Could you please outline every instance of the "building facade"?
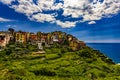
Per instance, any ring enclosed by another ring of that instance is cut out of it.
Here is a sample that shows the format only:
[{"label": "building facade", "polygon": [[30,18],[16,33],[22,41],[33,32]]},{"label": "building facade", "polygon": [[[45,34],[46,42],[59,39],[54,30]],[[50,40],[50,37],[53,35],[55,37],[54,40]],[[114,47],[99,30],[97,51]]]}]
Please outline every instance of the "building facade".
[{"label": "building facade", "polygon": [[5,47],[9,42],[10,41],[10,37],[11,37],[9,33],[5,32],[0,32],[0,45],[1,47]]},{"label": "building facade", "polygon": [[15,35],[15,41],[17,42],[26,43],[27,41],[27,33],[25,32],[16,32]]}]

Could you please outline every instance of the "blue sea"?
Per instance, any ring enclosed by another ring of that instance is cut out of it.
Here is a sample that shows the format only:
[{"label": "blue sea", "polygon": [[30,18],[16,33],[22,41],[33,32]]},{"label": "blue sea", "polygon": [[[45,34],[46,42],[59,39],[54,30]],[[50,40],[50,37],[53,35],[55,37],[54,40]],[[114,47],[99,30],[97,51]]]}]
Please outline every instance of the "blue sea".
[{"label": "blue sea", "polygon": [[103,53],[110,58],[116,63],[120,63],[120,43],[86,43],[87,45],[88,46],[94,49],[98,50]]}]

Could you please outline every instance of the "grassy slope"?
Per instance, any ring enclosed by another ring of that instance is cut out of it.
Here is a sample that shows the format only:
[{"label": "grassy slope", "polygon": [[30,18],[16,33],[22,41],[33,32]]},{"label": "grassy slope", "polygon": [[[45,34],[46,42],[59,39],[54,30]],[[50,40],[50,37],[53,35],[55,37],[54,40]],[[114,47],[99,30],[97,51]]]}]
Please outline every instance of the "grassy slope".
[{"label": "grassy slope", "polygon": [[[46,53],[35,56],[34,54],[34,56],[30,53],[28,53],[24,55],[19,55],[21,54],[15,55],[15,53],[12,53],[3,57],[1,52],[0,61],[0,80],[116,80],[120,80],[120,67],[119,65],[115,65],[110,59],[106,57],[98,51],[92,49],[87,47],[75,52],[68,52],[70,51],[64,48],[57,48],[53,47],[55,48],[45,49]],[[19,58],[18,55],[20,56]]]}]

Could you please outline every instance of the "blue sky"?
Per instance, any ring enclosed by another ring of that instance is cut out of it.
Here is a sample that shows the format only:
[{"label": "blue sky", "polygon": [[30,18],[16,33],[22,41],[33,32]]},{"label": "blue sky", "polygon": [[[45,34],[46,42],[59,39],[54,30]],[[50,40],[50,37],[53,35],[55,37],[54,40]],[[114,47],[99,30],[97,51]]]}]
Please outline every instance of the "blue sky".
[{"label": "blue sky", "polygon": [[66,32],[75,36],[80,40],[82,40],[86,42],[120,42],[120,1],[118,0],[73,0],[28,0],[0,0],[0,31],[5,30],[6,30],[11,27],[18,31],[19,30],[33,32],[41,31],[42,32],[61,31]]}]

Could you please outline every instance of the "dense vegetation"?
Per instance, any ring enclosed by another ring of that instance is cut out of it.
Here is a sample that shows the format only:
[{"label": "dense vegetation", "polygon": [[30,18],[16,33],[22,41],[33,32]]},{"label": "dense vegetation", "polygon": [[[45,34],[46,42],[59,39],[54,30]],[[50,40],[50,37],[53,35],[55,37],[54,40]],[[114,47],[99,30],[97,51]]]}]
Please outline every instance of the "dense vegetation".
[{"label": "dense vegetation", "polygon": [[120,66],[115,64],[113,61],[98,51],[96,50],[94,50],[88,47],[85,47],[80,50],[76,51],[72,51],[69,47],[63,46],[56,44],[52,45],[51,47],[45,48],[44,47],[45,53],[46,54],[35,54],[35,53],[37,50],[37,45],[24,44],[16,43],[15,44],[11,43],[10,43],[4,50],[0,52],[0,80],[120,80]]}]

